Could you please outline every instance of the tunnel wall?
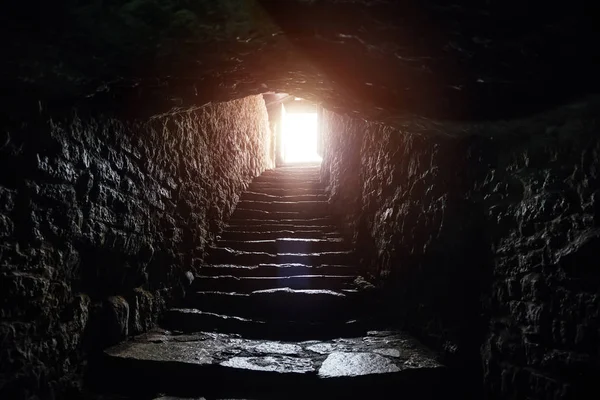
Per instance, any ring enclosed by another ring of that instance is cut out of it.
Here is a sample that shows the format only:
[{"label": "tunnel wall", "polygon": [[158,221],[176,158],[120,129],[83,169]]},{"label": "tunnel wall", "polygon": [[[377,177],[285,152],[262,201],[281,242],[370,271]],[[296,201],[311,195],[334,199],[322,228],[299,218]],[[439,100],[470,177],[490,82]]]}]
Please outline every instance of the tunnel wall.
[{"label": "tunnel wall", "polygon": [[365,270],[379,281],[388,297],[385,307],[405,327],[438,351],[446,364],[462,371],[466,382],[485,382],[482,388],[487,398],[584,398],[597,389],[592,381],[600,369],[597,357],[599,342],[600,272],[595,254],[600,243],[600,209],[598,116],[600,101],[592,99],[523,120],[448,127],[448,133],[461,132],[469,134],[454,138],[436,134],[423,135],[326,112],[323,123],[326,147],[321,177],[328,186],[331,208],[356,246]]},{"label": "tunnel wall", "polygon": [[146,121],[125,121],[98,115],[39,116],[36,121],[18,125],[0,134],[0,301],[1,309],[0,334],[0,398],[27,398],[38,395],[42,398],[70,398],[67,393],[82,369],[82,356],[150,328],[161,311],[184,291],[193,271],[199,266],[206,248],[231,212],[245,186],[274,162],[270,157],[271,137],[264,103],[260,95],[174,114],[158,116]]}]

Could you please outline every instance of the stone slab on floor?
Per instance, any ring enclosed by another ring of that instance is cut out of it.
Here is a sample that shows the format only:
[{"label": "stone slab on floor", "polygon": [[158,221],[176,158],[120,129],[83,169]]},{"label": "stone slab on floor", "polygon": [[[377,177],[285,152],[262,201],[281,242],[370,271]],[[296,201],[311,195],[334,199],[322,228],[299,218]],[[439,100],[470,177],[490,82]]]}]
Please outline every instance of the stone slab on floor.
[{"label": "stone slab on floor", "polygon": [[444,368],[441,364],[435,360],[435,356],[413,339],[402,333],[390,331],[369,331],[366,337],[336,339],[325,341],[284,342],[241,338],[237,335],[203,332],[198,333],[173,335],[166,331],[159,331],[139,336],[130,341],[108,349],[105,353],[111,357],[144,361],[166,361],[200,365],[219,365],[233,368],[282,373],[313,373],[321,377],[356,376],[381,373],[386,373],[418,368]]},{"label": "stone slab on floor", "polygon": [[[105,381],[119,384],[121,392],[128,385],[135,387],[143,383],[145,389],[165,393],[183,395],[213,393],[248,396],[280,392],[292,388],[294,393],[288,394],[335,393],[357,394],[375,384],[379,388],[398,385],[405,390],[419,391],[415,385],[429,391],[427,386],[443,379],[445,368],[436,360],[434,355],[412,338],[400,332],[386,331],[371,331],[365,337],[335,339],[324,341],[283,342],[279,341],[247,339],[234,335],[205,332],[175,335],[165,331],[157,331],[137,337],[130,341],[106,350],[106,370]],[[220,385],[227,381],[226,387]],[[133,373],[140,375],[136,378]]]}]

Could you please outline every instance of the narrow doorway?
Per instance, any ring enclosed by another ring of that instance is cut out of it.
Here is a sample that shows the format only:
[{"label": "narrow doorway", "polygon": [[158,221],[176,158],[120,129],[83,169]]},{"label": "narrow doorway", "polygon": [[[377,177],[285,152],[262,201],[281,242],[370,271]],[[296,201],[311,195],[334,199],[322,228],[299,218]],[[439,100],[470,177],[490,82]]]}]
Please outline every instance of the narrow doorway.
[{"label": "narrow doorway", "polygon": [[281,116],[282,128],[281,141],[282,139],[281,153],[281,157],[284,163],[314,163],[319,162],[323,159],[318,153],[318,119],[316,105],[299,98],[293,99],[295,100],[282,105],[282,111]]}]

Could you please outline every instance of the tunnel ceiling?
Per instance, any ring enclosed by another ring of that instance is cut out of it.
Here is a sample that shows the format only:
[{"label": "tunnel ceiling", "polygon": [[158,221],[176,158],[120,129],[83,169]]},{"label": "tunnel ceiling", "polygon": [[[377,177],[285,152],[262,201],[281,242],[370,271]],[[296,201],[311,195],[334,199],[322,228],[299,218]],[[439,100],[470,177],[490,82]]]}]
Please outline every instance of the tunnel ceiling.
[{"label": "tunnel ceiling", "polygon": [[389,123],[414,115],[437,119],[470,119],[501,118],[530,113],[598,89],[598,79],[593,60],[599,56],[598,31],[594,25],[595,16],[583,1],[555,2],[512,0],[419,1],[299,0],[274,1],[203,0],[107,0],[85,1],[69,0],[61,2],[20,1],[2,12],[4,35],[3,72],[4,102],[32,108],[77,102],[100,103],[133,113],[154,113],[266,92],[285,92],[323,103],[330,110]]}]

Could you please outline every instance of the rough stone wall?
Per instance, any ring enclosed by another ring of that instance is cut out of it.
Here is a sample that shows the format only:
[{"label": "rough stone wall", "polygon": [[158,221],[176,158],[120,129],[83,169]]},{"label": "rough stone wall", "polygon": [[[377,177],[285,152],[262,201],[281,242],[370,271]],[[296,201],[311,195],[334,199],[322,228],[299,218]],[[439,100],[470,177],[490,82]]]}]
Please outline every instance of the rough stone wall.
[{"label": "rough stone wall", "polygon": [[198,268],[206,248],[232,210],[245,186],[272,163],[269,153],[271,137],[264,103],[260,95],[185,112],[160,116],[144,122],[122,121],[106,116],[73,116],[52,119],[44,116],[0,132],[0,343],[0,398],[66,398],[69,387],[81,371],[84,355],[151,327],[162,309],[183,293],[191,271]]},{"label": "rough stone wall", "polygon": [[594,99],[523,120],[447,127],[446,133],[468,132],[464,136],[421,135],[326,112],[324,117],[325,153],[322,175],[330,190],[330,202],[361,254],[365,269],[381,282],[389,296],[385,309],[424,341],[439,350],[444,362],[460,370],[469,384],[483,380],[486,398],[585,398],[592,392],[591,377],[598,376],[600,273],[593,252],[600,242],[600,221],[598,167],[600,142],[597,138],[599,99]]},{"label": "rough stone wall", "polygon": [[600,347],[600,274],[597,257],[600,240],[600,146],[598,117],[600,108],[597,100],[592,104],[581,104],[561,110],[550,120],[516,126],[517,134],[523,134],[524,129],[532,128],[536,134],[498,143],[488,143],[486,151],[489,155],[482,158],[491,162],[490,168],[480,188],[484,200],[494,257],[493,284],[487,297],[489,301],[490,325],[481,351],[489,396],[498,395],[504,398],[592,399],[600,397],[600,392],[596,380],[600,373],[599,351]]}]

